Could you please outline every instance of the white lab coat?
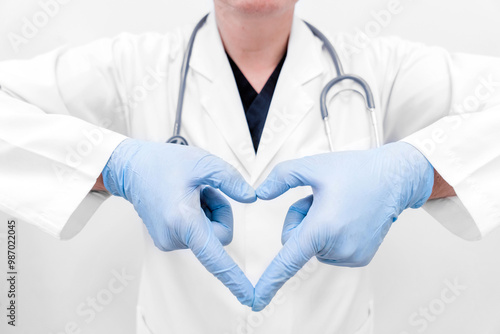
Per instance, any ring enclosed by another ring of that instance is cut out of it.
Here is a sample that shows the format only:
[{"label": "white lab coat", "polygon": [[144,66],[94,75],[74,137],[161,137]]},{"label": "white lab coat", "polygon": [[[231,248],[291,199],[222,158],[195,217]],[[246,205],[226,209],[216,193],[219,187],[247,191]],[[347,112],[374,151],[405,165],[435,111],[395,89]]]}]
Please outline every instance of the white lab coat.
[{"label": "white lab coat", "polygon": [[[126,136],[164,143],[171,136],[183,54],[191,29],[185,29],[169,34],[122,35],[75,48],[62,48],[28,61],[9,61],[0,63],[0,209],[59,238],[70,238],[78,232],[108,195],[89,191],[113,150]],[[419,148],[456,191],[459,197],[430,201],[424,208],[453,232],[466,239],[477,239],[492,230],[500,221],[500,86],[500,59],[449,53],[440,48],[405,42],[397,38],[379,38],[360,50],[348,35],[334,35],[332,41],[338,50],[346,72],[360,75],[371,85],[378,110],[379,126],[384,142],[404,140]],[[266,310],[256,314],[241,305],[219,281],[209,274],[188,250],[165,253],[155,248],[148,234],[144,233],[146,247],[138,307],[138,333],[284,333],[371,333],[373,322],[372,298],[366,269],[339,268],[312,261],[284,287]],[[203,148],[233,164],[252,185],[257,186],[278,162],[329,151],[319,110],[319,95],[324,84],[335,75],[332,63],[321,43],[299,19],[294,20],[287,57],[277,84],[257,155],[255,155],[237,88],[212,15],[199,33],[194,47],[185,99],[182,132],[191,145]],[[309,187],[293,190],[275,200],[247,205],[232,202],[235,220],[234,240],[226,249],[254,284],[279,249],[282,224],[288,208],[294,201],[310,193]],[[374,146],[368,115],[359,96],[349,93],[329,103],[335,150],[367,149]]]}]

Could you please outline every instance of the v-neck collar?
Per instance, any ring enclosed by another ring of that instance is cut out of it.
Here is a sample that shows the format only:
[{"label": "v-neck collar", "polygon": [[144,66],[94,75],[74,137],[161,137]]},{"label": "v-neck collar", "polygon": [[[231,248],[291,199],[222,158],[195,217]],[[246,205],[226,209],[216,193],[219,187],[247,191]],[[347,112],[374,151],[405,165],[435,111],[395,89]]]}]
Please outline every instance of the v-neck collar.
[{"label": "v-neck collar", "polygon": [[[318,98],[318,90],[309,90],[315,80],[321,80],[323,75],[329,72],[328,62],[324,59],[323,45],[300,18],[295,17],[290,34],[286,58],[277,83],[259,144],[258,153],[254,152],[252,140],[237,87],[217,26],[213,11],[207,19],[207,23],[199,32],[193,47],[190,67],[199,85],[200,96],[198,98],[203,109],[214,125],[211,131],[224,138],[228,148],[232,151],[233,157],[225,156],[229,160],[234,159],[233,163],[238,169],[245,170],[253,183],[259,178],[296,129],[312,109]],[[190,112],[184,112],[185,124],[200,122],[197,118],[189,119]],[[223,148],[209,147],[212,152],[224,156]],[[209,131],[202,123],[198,131]],[[189,37],[189,30],[185,37]],[[184,127],[184,132],[189,128]],[[185,133],[189,137],[190,133]]]},{"label": "v-neck collar", "polygon": [[237,65],[227,53],[227,56],[233,72],[238,89],[240,97],[245,113],[255,151],[257,151],[267,115],[280,73],[286,58],[286,52],[285,54],[267,81],[260,93],[259,93],[254,89]]}]

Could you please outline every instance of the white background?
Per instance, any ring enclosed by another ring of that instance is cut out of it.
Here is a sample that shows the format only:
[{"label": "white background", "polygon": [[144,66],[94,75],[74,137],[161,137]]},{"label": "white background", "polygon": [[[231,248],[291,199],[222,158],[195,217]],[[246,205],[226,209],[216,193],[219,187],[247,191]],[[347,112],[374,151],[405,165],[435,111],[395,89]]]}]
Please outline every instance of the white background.
[{"label": "white background", "polygon": [[[18,327],[14,330],[5,326],[5,282],[2,268],[0,290],[0,333],[66,333],[63,327],[74,321],[83,333],[134,334],[135,306],[141,255],[141,229],[133,209],[123,200],[114,198],[105,203],[81,234],[69,242],[59,242],[21,221],[18,229],[20,278],[18,288],[19,294]],[[373,273],[373,283],[376,296],[376,332],[383,334],[423,333],[434,334],[500,333],[500,230],[496,231],[480,242],[472,243],[463,241],[449,233],[423,211],[405,212],[392,229],[370,267]],[[165,32],[177,26],[193,23],[212,6],[210,0],[107,0],[73,0],[61,7],[59,12],[31,39],[16,52],[7,38],[8,33],[19,33],[23,17],[30,18],[41,9],[37,0],[0,0],[0,60],[31,57],[65,43],[81,44],[105,36],[113,36],[122,31],[141,32],[153,30]],[[402,12],[392,17],[390,24],[381,30],[381,35],[399,35],[405,38],[443,46],[454,52],[466,52],[500,56],[500,3],[496,0],[401,0]],[[351,32],[361,29],[374,20],[371,12],[387,8],[387,0],[300,0],[297,13],[328,32],[344,31]],[[123,270],[136,277],[121,293],[114,294],[111,302],[89,323],[75,311],[78,305],[105,289],[113,276],[112,270]],[[409,317],[421,307],[437,306],[446,281],[457,281],[467,288],[424,329],[410,324]],[[4,266],[6,249],[5,242],[0,236],[0,263]],[[0,232],[5,232],[7,217],[0,213]],[[122,210],[110,210],[120,205]]]}]

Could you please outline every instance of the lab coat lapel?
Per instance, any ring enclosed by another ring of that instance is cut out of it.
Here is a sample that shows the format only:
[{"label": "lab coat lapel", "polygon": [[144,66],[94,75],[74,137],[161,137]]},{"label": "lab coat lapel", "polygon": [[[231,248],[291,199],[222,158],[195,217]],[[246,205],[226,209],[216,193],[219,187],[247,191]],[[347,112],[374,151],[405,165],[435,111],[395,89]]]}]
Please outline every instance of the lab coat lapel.
[{"label": "lab coat lapel", "polygon": [[279,77],[260,142],[252,177],[253,181],[257,180],[292,133],[300,124],[303,119],[313,108],[315,99],[319,99],[320,91],[312,97],[306,89],[306,84],[321,75],[325,70],[322,64],[321,53],[322,45],[301,19],[295,18],[293,24],[289,41],[286,59]]},{"label": "lab coat lapel", "polygon": [[208,79],[209,84],[200,91],[200,102],[205,111],[209,114],[218,130],[223,136],[228,145],[243,168],[250,174],[255,158],[255,153],[238,89],[217,28],[214,14],[210,13],[205,28],[200,30],[194,44],[191,62],[191,68]]}]

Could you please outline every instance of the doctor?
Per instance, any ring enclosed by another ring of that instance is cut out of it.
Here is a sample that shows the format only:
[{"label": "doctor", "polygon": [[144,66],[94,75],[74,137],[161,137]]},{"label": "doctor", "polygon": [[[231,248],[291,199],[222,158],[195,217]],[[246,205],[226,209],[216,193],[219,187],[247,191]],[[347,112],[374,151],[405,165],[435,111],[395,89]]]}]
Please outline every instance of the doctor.
[{"label": "doctor", "polygon": [[322,44],[301,20],[293,16],[295,0],[214,0],[215,8],[196,37],[188,76],[181,133],[191,143],[189,147],[165,143],[174,124],[182,60],[191,29],[168,34],[123,35],[74,48],[62,48],[28,61],[0,62],[0,209],[38,227],[60,239],[70,238],[79,232],[102,202],[112,194],[131,201],[145,227],[146,250],[137,313],[137,333],[373,333],[372,297],[365,269],[393,223],[404,209],[423,207],[451,231],[472,241],[491,231],[500,221],[500,176],[500,59],[449,53],[441,48],[406,42],[395,38],[380,38],[356,54],[341,52],[354,44],[348,35],[335,35],[332,40],[346,71],[363,77],[372,88],[379,115],[378,127],[385,145],[374,150],[373,134],[363,101],[356,94],[345,94],[329,103],[334,150],[331,154],[319,110],[319,94],[326,83],[335,76],[335,69]]}]

